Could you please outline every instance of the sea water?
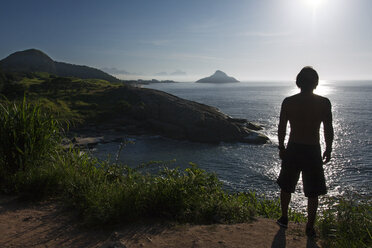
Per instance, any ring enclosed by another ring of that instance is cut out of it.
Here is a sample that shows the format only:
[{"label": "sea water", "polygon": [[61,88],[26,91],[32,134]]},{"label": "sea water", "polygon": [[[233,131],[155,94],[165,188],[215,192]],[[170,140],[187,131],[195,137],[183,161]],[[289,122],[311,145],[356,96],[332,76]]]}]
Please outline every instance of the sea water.
[{"label": "sea water", "polygon": [[[142,163],[153,161],[166,161],[168,167],[175,167],[186,168],[190,162],[198,164],[202,168],[209,172],[216,173],[226,189],[232,191],[253,191],[274,198],[278,196],[279,189],[276,182],[280,169],[280,161],[278,155],[277,129],[281,104],[285,97],[299,92],[294,82],[241,82],[224,84],[192,83],[150,84],[145,87],[164,91],[182,98],[217,107],[223,112],[233,117],[246,119],[262,124],[264,128],[262,132],[270,138],[271,143],[263,145],[255,145],[240,143],[205,144],[167,139],[157,136],[150,136],[132,137],[134,144],[129,144],[120,152],[119,161],[134,167]],[[334,81],[320,82],[315,93],[329,98],[332,104],[335,138],[333,146],[332,160],[324,166],[328,191],[328,195],[335,196],[347,193],[371,196],[372,164],[372,81],[352,81],[346,82]],[[120,143],[110,143],[98,145],[94,153],[98,157],[104,158],[111,154],[115,157]],[[302,181],[300,180],[297,186],[293,199],[292,207],[303,207],[306,203],[302,190]],[[324,138],[321,134],[321,145],[324,150]]]}]

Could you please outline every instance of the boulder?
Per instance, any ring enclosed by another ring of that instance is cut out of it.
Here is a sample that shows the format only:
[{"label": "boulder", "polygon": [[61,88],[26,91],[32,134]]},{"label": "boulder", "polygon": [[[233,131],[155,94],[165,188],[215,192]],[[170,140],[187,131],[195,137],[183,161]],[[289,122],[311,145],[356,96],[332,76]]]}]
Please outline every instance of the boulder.
[{"label": "boulder", "polygon": [[73,145],[73,147],[79,147],[84,148],[88,147],[89,148],[93,147],[99,143],[101,143],[105,140],[104,139],[103,137],[74,137],[71,141]]}]

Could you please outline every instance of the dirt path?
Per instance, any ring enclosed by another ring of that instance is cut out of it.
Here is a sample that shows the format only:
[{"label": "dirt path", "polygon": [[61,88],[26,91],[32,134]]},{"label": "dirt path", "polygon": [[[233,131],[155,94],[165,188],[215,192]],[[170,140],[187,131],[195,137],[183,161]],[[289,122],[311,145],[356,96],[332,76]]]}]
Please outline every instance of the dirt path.
[{"label": "dirt path", "polygon": [[104,248],[159,247],[191,247],[195,248],[204,247],[265,247],[278,248],[282,247],[307,248],[319,247],[314,240],[307,240],[303,233],[304,228],[302,224],[290,223],[288,230],[280,229],[273,220],[265,219],[259,219],[251,223],[246,223],[230,225],[219,224],[211,225],[189,225],[153,224],[139,223],[135,224],[118,226],[109,230],[99,229],[89,230],[81,226],[73,212],[62,209],[58,204],[51,202],[29,203],[19,202],[15,197],[0,196],[0,247],[100,247]]}]

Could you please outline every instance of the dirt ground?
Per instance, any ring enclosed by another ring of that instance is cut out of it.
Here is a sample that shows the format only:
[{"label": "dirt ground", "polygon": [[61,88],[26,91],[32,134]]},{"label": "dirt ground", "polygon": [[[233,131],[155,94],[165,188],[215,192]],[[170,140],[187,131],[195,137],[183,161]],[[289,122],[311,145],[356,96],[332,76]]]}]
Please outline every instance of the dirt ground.
[{"label": "dirt ground", "polygon": [[245,223],[229,225],[224,224],[204,225],[183,225],[157,222],[147,223],[123,224],[112,227],[97,227],[93,229],[88,229],[81,225],[73,211],[62,208],[60,204],[51,201],[47,201],[35,203],[23,202],[14,197],[0,196],[0,247],[97,247],[101,248],[162,247],[189,247],[195,248],[204,247],[208,248],[219,247],[264,247],[279,248],[283,247],[304,248],[313,248],[320,247],[319,240],[308,239],[304,234],[304,224],[290,223],[287,230],[279,227],[274,220],[260,218],[250,223]]}]

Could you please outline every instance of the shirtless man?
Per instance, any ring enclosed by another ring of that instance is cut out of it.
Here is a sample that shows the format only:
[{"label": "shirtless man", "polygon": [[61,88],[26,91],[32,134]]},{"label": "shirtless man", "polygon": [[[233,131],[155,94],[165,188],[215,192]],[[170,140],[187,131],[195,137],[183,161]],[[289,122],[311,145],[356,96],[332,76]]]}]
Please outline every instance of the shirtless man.
[{"label": "shirtless man", "polygon": [[[277,182],[281,189],[280,199],[281,203],[282,216],[277,222],[280,226],[287,227],[288,223],[288,206],[301,172],[302,172],[303,185],[305,195],[308,199],[308,221],[306,227],[306,233],[310,238],[315,236],[314,224],[318,205],[318,196],[327,193],[323,168],[323,164],[329,162],[331,157],[333,138],[333,132],[331,106],[329,99],[320,96],[313,93],[318,84],[319,78],[317,72],[311,67],[304,67],[297,76],[296,81],[297,86],[301,89],[301,93],[285,98],[282,104],[278,129],[279,149],[279,156],[282,160],[282,164],[280,174]],[[319,139],[319,132],[321,123],[323,123],[326,148],[322,157]],[[289,121],[291,129],[287,146],[286,148],[284,144],[286,134],[287,122]]]}]

